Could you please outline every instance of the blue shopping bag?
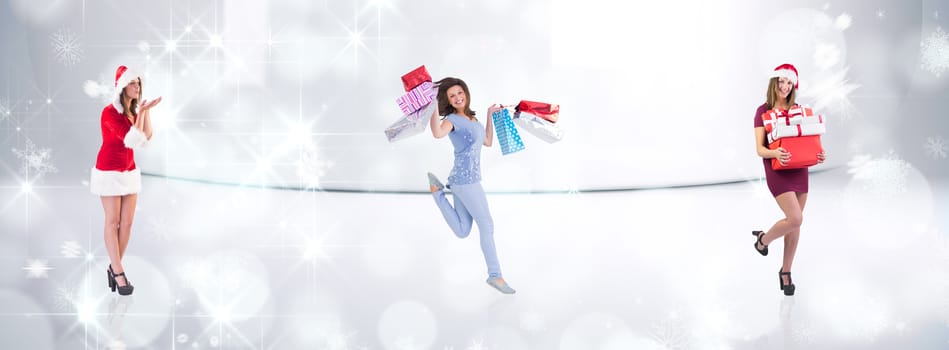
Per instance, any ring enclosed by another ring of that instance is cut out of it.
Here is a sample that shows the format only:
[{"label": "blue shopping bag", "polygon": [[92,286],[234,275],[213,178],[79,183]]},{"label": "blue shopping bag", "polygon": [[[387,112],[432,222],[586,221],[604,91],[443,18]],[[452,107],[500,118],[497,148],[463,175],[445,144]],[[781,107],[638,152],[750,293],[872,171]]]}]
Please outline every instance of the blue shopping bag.
[{"label": "blue shopping bag", "polygon": [[501,148],[502,154],[505,155],[519,151],[524,149],[525,147],[508,110],[506,109],[501,109],[492,113],[492,118],[496,133],[497,138]]}]

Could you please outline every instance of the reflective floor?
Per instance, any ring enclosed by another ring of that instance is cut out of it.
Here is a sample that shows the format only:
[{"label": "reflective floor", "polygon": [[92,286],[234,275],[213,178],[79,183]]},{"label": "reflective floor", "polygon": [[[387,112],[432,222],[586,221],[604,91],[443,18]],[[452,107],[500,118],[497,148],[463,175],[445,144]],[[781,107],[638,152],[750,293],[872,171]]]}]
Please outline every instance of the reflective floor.
[{"label": "reflective floor", "polygon": [[949,182],[926,179],[911,168],[900,176],[862,176],[841,168],[813,174],[793,277],[798,287],[795,297],[784,297],[776,287],[783,243],[775,241],[767,258],[753,252],[751,229],[767,229],[781,214],[762,182],[684,188],[595,193],[533,194],[489,194],[502,270],[517,294],[504,296],[485,284],[486,271],[476,235],[457,240],[441,218],[430,195],[308,192],[233,187],[145,177],[125,266],[136,292],[125,298],[109,292],[105,277],[107,261],[102,243],[102,208],[84,186],[0,190],[2,229],[0,242],[0,328],[5,349],[715,349],[949,349]]}]

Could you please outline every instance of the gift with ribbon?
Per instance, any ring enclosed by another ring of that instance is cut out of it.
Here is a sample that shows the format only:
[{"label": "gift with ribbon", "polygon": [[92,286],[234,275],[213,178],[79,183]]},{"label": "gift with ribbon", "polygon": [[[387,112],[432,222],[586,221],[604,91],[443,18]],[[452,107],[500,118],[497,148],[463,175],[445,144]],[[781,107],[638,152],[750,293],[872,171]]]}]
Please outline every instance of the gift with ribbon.
[{"label": "gift with ribbon", "polygon": [[815,115],[813,111],[809,108],[796,106],[786,111],[773,109],[766,112],[761,116],[766,132],[769,144],[782,138],[789,137],[820,135],[824,134],[826,131],[823,115]]},{"label": "gift with ribbon", "polygon": [[825,133],[826,129],[825,125],[821,123],[822,124],[807,124],[785,125],[775,125],[769,134],[767,134],[769,144],[774,142],[783,138],[821,135]]},{"label": "gift with ribbon", "polygon": [[432,82],[426,81],[395,100],[404,114],[409,114],[418,110],[432,102],[437,94],[437,90]]},{"label": "gift with ribbon", "polygon": [[502,155],[505,155],[519,151],[525,148],[524,144],[517,130],[509,112],[505,107],[492,113],[492,119],[495,129],[497,138],[501,148]]}]

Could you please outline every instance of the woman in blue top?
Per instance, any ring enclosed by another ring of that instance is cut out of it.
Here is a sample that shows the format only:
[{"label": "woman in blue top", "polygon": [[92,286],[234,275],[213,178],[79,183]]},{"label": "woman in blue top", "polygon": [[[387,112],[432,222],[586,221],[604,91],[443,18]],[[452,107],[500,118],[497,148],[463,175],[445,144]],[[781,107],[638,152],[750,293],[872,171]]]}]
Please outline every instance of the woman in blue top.
[{"label": "woman in blue top", "polygon": [[[467,85],[460,79],[448,77],[438,81],[437,108],[430,121],[432,133],[435,138],[449,137],[454,147],[454,164],[448,179],[448,188],[452,190],[454,206],[447,201],[442,183],[432,173],[428,174],[431,192],[446,221],[457,237],[464,238],[468,236],[472,227],[472,222],[477,223],[480,234],[480,244],[487,265],[488,275],[487,283],[505,294],[512,294],[516,291],[505,282],[502,276],[493,238],[494,229],[484,190],[481,185],[480,160],[480,152],[483,145],[489,147],[493,144],[494,132],[490,115],[502,107],[493,104],[487,111],[488,116],[485,127],[475,117],[475,112],[470,109],[470,94]],[[442,120],[439,115],[446,116]]]}]

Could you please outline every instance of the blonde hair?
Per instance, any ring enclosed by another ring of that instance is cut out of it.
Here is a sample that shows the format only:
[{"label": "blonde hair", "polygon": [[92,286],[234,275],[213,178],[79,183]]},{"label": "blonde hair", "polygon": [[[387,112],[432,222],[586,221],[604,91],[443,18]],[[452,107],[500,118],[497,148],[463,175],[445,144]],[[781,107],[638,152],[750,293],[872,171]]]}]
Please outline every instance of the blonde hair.
[{"label": "blonde hair", "polygon": [[[779,77],[772,77],[769,82],[767,93],[767,99],[766,101],[769,109],[773,109],[775,105],[779,100],[778,93],[778,87]],[[796,93],[797,89],[792,86],[792,88],[786,100],[788,108],[796,104]]]}]

